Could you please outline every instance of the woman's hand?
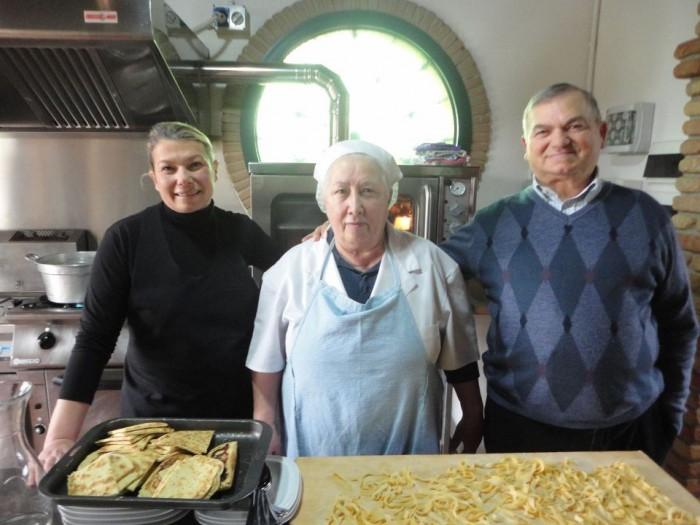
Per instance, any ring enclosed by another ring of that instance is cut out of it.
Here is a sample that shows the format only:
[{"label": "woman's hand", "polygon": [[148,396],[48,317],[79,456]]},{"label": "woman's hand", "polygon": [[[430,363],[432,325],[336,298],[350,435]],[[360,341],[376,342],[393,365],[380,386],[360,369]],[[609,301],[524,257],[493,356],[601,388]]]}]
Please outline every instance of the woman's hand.
[{"label": "woman's hand", "polygon": [[482,433],[481,428],[474,425],[473,421],[467,421],[463,418],[457,423],[454,434],[450,440],[449,451],[451,453],[459,453],[459,445],[463,445],[461,452],[466,453],[475,453],[482,439]]},{"label": "woman's hand", "polygon": [[272,425],[272,435],[268,449],[268,454],[273,455],[282,455],[282,449],[280,433],[279,432],[276,425]]},{"label": "woman's hand", "polygon": [[39,459],[45,471],[47,471],[57,463],[72,447],[75,443],[75,440],[67,438],[59,438],[51,440],[46,440],[42,450],[39,455]]},{"label": "woman's hand", "polygon": [[457,424],[454,435],[450,441],[449,452],[456,452],[460,444],[463,444],[463,453],[475,453],[481,441],[483,433],[483,406],[477,379],[471,381],[456,383],[452,385],[459,401],[463,415],[461,420]]},{"label": "woman's hand", "polygon": [[266,373],[252,371],[252,380],[254,407],[253,417],[268,424],[272,430],[272,435],[268,450],[268,454],[282,455],[282,451],[281,438],[277,423],[279,419],[277,411],[277,405],[280,392],[280,388],[282,377],[282,372]]},{"label": "woman's hand", "polygon": [[39,459],[43,466],[46,472],[67,453],[75,443],[77,439],[89,408],[89,404],[63,399],[59,399],[55,405],[42,451],[39,455]]},{"label": "woman's hand", "polygon": [[26,480],[26,485],[29,487],[33,487],[37,486],[39,482],[45,473],[45,469],[43,469],[39,461],[32,458],[27,462],[27,466],[28,474]]}]

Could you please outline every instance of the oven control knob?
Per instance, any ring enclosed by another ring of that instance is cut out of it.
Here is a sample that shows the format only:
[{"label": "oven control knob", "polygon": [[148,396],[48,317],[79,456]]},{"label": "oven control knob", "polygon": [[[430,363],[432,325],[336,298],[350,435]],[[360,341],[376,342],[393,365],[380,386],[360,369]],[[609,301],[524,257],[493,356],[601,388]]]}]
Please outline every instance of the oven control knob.
[{"label": "oven control knob", "polygon": [[39,335],[38,338],[40,348],[46,350],[50,349],[54,347],[56,343],[56,338],[54,334],[49,330],[51,329],[47,327],[44,332]]},{"label": "oven control knob", "polygon": [[458,181],[454,181],[451,185],[449,189],[450,193],[455,196],[463,196],[466,192],[466,186],[464,182]]},{"label": "oven control knob", "polygon": [[46,428],[44,424],[37,424],[33,426],[33,432],[38,435],[42,435],[46,432]]}]

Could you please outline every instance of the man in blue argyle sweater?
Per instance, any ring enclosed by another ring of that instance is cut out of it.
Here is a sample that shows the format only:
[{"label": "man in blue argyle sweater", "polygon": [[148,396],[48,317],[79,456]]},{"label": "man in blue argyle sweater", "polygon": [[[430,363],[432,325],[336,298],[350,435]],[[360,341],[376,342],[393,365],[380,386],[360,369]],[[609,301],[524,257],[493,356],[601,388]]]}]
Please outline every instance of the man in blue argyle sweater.
[{"label": "man in blue argyle sweater", "polygon": [[459,263],[466,276],[477,278],[485,288],[492,318],[483,359],[488,386],[484,436],[487,452],[599,450],[643,450],[658,463],[662,462],[681,426],[698,332],[685,262],[667,212],[651,196],[601,180],[596,166],[607,131],[593,95],[570,84],[556,84],[535,95],[524,110],[522,143],[533,175],[532,185],[481,210],[470,224],[466,225],[441,246]]}]

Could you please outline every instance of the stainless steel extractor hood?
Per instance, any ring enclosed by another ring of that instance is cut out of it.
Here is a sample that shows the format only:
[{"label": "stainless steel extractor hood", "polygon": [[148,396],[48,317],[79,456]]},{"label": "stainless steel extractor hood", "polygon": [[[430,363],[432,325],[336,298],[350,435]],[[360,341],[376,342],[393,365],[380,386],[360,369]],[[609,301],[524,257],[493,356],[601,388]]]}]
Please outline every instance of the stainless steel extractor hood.
[{"label": "stainless steel extractor hood", "polygon": [[167,38],[164,0],[0,0],[0,131],[64,130],[69,131],[143,131],[162,120],[179,120],[197,125],[212,136],[221,136],[221,105],[210,96],[210,87],[242,83],[299,82],[319,84],[325,91],[330,101],[331,143],[348,137],[348,91],[336,74],[320,65],[257,64],[181,61]]},{"label": "stainless steel extractor hood", "polygon": [[162,0],[19,0],[1,0],[0,5],[0,130],[145,130],[158,121],[175,119],[195,123],[195,118],[169,68],[157,41],[165,33],[159,26],[159,9],[164,9]]}]

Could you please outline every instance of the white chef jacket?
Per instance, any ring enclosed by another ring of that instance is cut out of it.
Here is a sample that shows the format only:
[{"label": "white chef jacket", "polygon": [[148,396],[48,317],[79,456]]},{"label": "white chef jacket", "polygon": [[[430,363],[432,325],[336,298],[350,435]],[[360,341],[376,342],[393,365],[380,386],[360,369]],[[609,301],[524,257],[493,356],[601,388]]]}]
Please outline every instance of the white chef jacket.
[{"label": "white chef jacket", "polygon": [[[388,243],[399,271],[402,287],[419,331],[429,360],[444,370],[456,370],[479,359],[474,322],[466,292],[466,287],[458,265],[433,243],[409,233],[398,231],[387,223]],[[264,274],[253,335],[246,363],[248,368],[256,372],[271,373],[282,371],[295,342],[298,331],[309,303],[325,257],[330,248],[327,242],[310,240],[292,248],[272,267]],[[389,288],[393,285],[392,272],[382,260],[371,297]],[[341,278],[332,255],[323,276],[323,281],[345,293]],[[398,374],[401,363],[396,363]]]}]

